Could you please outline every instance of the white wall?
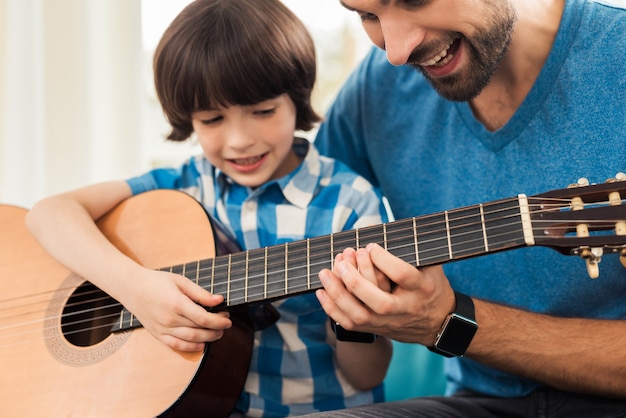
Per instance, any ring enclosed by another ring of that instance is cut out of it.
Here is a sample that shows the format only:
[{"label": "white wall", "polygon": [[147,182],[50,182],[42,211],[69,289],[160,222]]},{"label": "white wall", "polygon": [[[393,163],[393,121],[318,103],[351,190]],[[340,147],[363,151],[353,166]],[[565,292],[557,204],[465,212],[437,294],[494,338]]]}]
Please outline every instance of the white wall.
[{"label": "white wall", "polygon": [[[0,203],[28,207],[44,196],[99,181],[138,174],[155,165],[174,164],[194,150],[193,144],[170,144],[163,140],[167,127],[153,93],[150,64],[153,49],[164,28],[185,4],[184,0],[0,0]],[[314,95],[317,109],[322,112],[349,71],[369,46],[356,16],[343,9],[337,0],[284,0],[303,20],[310,29],[317,44],[319,68],[318,84]]]}]

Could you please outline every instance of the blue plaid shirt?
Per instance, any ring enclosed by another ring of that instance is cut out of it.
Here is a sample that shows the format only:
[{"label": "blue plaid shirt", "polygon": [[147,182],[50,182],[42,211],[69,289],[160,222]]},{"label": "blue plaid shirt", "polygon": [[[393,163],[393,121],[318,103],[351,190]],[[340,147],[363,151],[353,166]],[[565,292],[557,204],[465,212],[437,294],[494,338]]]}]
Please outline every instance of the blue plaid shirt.
[{"label": "blue plaid shirt", "polygon": [[[252,249],[294,241],[384,222],[388,220],[381,196],[365,179],[357,175],[340,162],[319,155],[315,147],[307,141],[296,138],[294,149],[303,160],[299,167],[288,175],[253,189],[237,184],[213,166],[202,155],[191,158],[178,168],[159,168],[127,181],[134,194],[156,189],[178,189],[196,198],[204,207],[225,229],[242,249]],[[350,385],[337,367],[333,356],[336,340],[328,326],[328,319],[313,293],[272,302],[281,315],[276,324],[255,333],[253,355],[247,380],[237,408],[249,416],[285,416],[337,409],[384,400],[382,385],[371,391],[359,392]]]}]

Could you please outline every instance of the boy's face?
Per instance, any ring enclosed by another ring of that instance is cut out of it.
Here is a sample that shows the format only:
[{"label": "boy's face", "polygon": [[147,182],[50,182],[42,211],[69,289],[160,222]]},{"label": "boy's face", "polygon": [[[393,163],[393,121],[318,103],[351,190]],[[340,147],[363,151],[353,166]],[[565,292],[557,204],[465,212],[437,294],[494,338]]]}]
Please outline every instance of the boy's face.
[{"label": "boy's face", "polygon": [[509,45],[516,20],[516,11],[511,0],[393,0],[388,2],[380,0],[340,0],[345,7],[358,13],[366,32],[374,44],[386,51],[389,62],[394,65],[410,65],[422,72],[440,94],[450,100],[467,101],[475,97],[486,85],[497,68]]},{"label": "boy's face", "polygon": [[192,126],[207,159],[214,165],[239,184],[250,187],[257,187],[269,181],[284,176],[299,166],[300,160],[292,150],[296,117],[295,105],[286,93],[275,98],[254,105],[246,106],[235,105],[224,108],[204,110],[192,113]]}]

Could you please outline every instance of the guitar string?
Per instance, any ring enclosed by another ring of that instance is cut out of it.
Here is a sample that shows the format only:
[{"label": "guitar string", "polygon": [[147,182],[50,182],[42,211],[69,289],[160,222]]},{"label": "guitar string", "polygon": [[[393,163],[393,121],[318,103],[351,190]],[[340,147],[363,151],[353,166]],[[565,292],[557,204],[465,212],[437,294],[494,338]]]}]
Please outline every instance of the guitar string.
[{"label": "guitar string", "polygon": [[[89,318],[84,320],[68,323],[70,324],[66,323],[66,325],[77,325],[82,322],[89,322],[92,320]],[[80,311],[78,312],[73,312],[70,314],[65,315],[67,316],[78,316],[78,315],[86,313],[86,311]],[[87,305],[92,301],[86,301],[88,302],[81,302],[79,303]],[[119,315],[116,313],[111,316],[116,317]],[[99,307],[95,309],[94,310],[94,311],[102,308],[103,307]],[[391,250],[398,248],[390,247]],[[308,290],[310,289],[303,288],[303,290]],[[82,330],[78,332],[83,332],[86,330]],[[106,325],[107,327],[110,325]],[[120,306],[122,305],[117,304]],[[326,263],[325,261],[324,264]]]},{"label": "guitar string", "polygon": [[[314,241],[323,240],[323,244],[318,248],[327,248],[328,246],[327,241],[324,240],[328,237],[323,236],[321,237],[315,237],[310,239],[310,241]],[[426,228],[433,225],[445,224],[445,222],[438,221],[435,223],[431,223],[421,224],[420,227]],[[67,290],[73,288],[73,286],[66,289],[61,288],[46,292],[42,292],[42,294],[55,293],[61,290]],[[7,303],[21,298],[14,298],[12,299],[7,299],[0,301],[0,303]],[[364,227],[359,230],[361,231],[365,230],[369,228],[376,228],[382,225],[373,225],[375,226]],[[429,232],[435,234],[446,230],[445,228],[431,231]],[[255,249],[247,251],[251,254],[263,249]],[[333,235],[337,236],[343,232],[348,233],[352,231],[342,231]],[[398,220],[397,223],[400,223],[404,221],[410,221],[411,218],[403,220]],[[476,223],[463,225],[460,226],[468,226],[473,225],[480,224],[480,222]],[[311,250],[315,251],[317,247],[311,246]],[[402,232],[408,229],[394,231],[397,232]],[[438,215],[430,215],[430,217],[435,217]],[[38,296],[38,294],[30,295],[31,296]],[[427,244],[429,242],[423,242],[423,244]],[[353,238],[348,237],[350,241]],[[211,260],[211,258],[207,258],[206,260]],[[475,218],[474,214],[471,218]],[[294,259],[294,261],[298,261],[298,259]],[[265,258],[262,255],[261,259]],[[467,217],[469,220],[470,216]],[[192,262],[186,263],[191,264]]]},{"label": "guitar string", "polygon": [[[291,261],[293,262],[297,261],[297,258],[295,258]],[[467,225],[462,225],[459,227],[464,227],[470,224],[465,224]],[[425,241],[423,241],[422,244],[427,244],[427,242]],[[427,257],[423,257],[423,259],[427,259]],[[353,241],[352,240],[351,237],[349,241]],[[277,282],[282,282],[282,279],[279,281]],[[341,245],[339,245],[337,246],[341,247]],[[235,280],[232,282],[236,282],[236,280]],[[88,302],[92,302],[94,301],[90,301]],[[351,245],[352,242],[350,242]],[[390,242],[392,242],[391,240]],[[348,245],[347,243],[346,245]],[[431,250],[432,252],[432,249]]]},{"label": "guitar string", "polygon": [[[87,328],[82,330],[76,331],[77,332],[84,332],[88,329]],[[106,325],[102,326],[105,327],[110,328],[110,325]],[[91,320],[86,320],[84,321],[79,321],[82,322],[86,322]],[[117,317],[118,315],[119,314],[115,314],[114,317]],[[92,327],[94,329],[98,327]],[[122,306],[120,305],[119,305],[120,307]]]},{"label": "guitar string", "polygon": [[[291,259],[292,263],[298,261],[298,259],[296,258]],[[350,243],[348,244],[344,244],[347,245],[352,244],[352,238],[350,237],[349,238]],[[462,225],[459,227],[465,227],[470,224],[464,224],[466,225]],[[427,241],[423,241],[422,244],[427,244]],[[423,259],[427,260],[428,259],[427,257],[423,257]],[[96,300],[91,300],[93,301],[87,301],[89,302],[93,302]],[[236,280],[232,281],[232,282],[236,283]],[[277,283],[282,282],[282,278],[279,282]],[[341,247],[341,245],[338,245],[338,247]],[[432,248],[431,251],[433,250]],[[458,234],[457,236],[459,236]],[[392,242],[391,240],[390,242]],[[263,258],[264,260],[264,257]]]},{"label": "guitar string", "polygon": [[[468,226],[472,224],[465,224],[463,225],[458,225],[460,226],[450,228],[450,229],[467,227]],[[72,312],[71,315],[77,315],[83,313],[84,315],[85,311],[81,311],[83,312]],[[392,247],[388,247],[390,251],[392,251],[396,250],[402,247],[396,247],[398,248]],[[83,321],[79,321],[79,323],[82,322],[90,322],[93,320],[90,318]],[[472,218],[475,218],[475,215],[474,215],[466,217],[469,219]],[[85,302],[83,301],[79,303],[85,304],[89,303],[92,301]],[[485,246],[481,244],[482,245],[475,247],[478,248],[482,248]],[[282,283],[284,279],[280,279],[282,280],[277,281],[277,283]],[[519,218],[518,214],[514,215],[510,215],[512,216],[516,216],[514,217]],[[454,236],[457,237],[462,235],[464,234],[458,234]],[[103,307],[99,307],[96,309],[100,310],[104,308]],[[472,241],[468,241],[463,243],[464,245]],[[118,316],[117,312],[114,316],[114,318]],[[77,332],[83,332],[86,330],[81,330]],[[422,242],[422,244],[426,245],[426,242]],[[105,325],[106,327],[110,327],[110,325]],[[504,225],[501,225],[497,227],[501,227]],[[323,263],[325,264],[328,262],[326,261]],[[460,218],[454,220],[459,221],[457,220],[462,218]],[[511,210],[508,207],[507,210]],[[393,240],[389,241],[393,243]],[[259,295],[260,295],[264,293],[259,293]],[[482,239],[478,240],[481,241],[482,243]],[[306,290],[311,290],[309,289],[303,289]],[[582,222],[586,222],[584,221],[579,221]],[[117,305],[122,306],[116,303]],[[1,330],[3,328],[1,327],[0,327]],[[460,243],[456,243],[457,245]],[[536,224],[536,221],[532,221],[535,222]],[[104,298],[108,298],[108,295],[107,297]],[[592,220],[588,221],[591,222],[591,221]],[[478,241],[477,240],[473,240],[476,241]],[[424,226],[423,224],[422,227]],[[537,228],[532,228],[535,229]],[[413,254],[408,254],[411,255]]]}]

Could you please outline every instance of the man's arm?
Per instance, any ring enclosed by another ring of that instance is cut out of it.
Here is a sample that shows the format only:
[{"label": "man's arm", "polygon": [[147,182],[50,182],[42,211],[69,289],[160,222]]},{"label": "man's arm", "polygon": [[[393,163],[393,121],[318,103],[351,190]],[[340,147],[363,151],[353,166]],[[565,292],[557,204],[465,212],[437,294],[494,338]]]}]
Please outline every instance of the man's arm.
[{"label": "man's arm", "polygon": [[[474,299],[478,330],[467,351],[466,356],[489,366],[538,381],[551,386],[572,391],[626,398],[626,321],[559,318],[533,313]],[[454,293],[440,266],[419,270],[389,253],[377,245],[370,245],[365,249],[358,250],[355,263],[345,261],[336,263],[333,272],[326,270],[319,274],[325,289],[316,292],[325,311],[346,329],[376,333],[399,341],[412,342],[431,346],[446,316],[454,310]],[[373,267],[380,271],[394,283],[393,291],[387,293],[358,272]]]}]

